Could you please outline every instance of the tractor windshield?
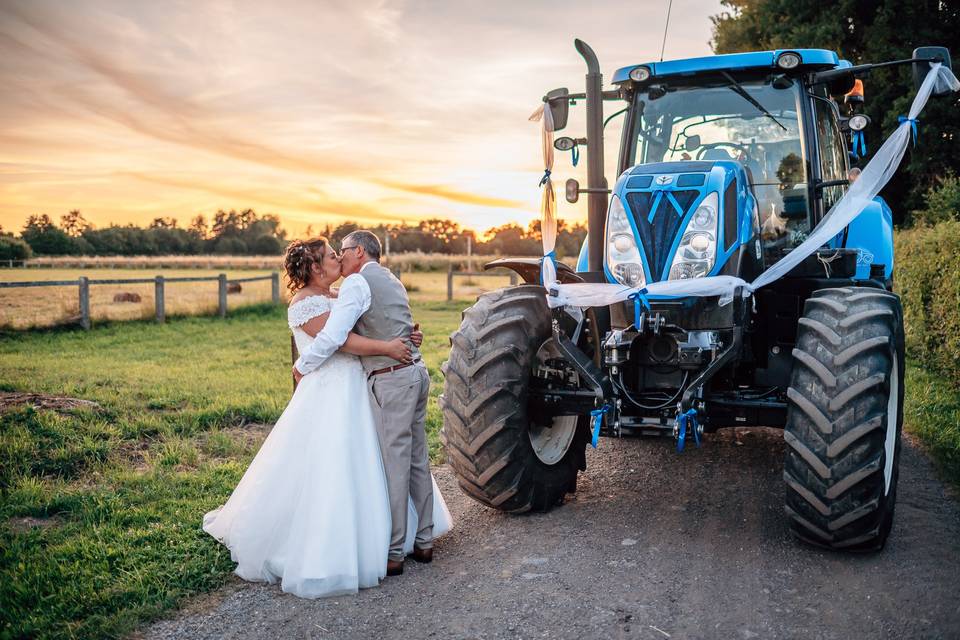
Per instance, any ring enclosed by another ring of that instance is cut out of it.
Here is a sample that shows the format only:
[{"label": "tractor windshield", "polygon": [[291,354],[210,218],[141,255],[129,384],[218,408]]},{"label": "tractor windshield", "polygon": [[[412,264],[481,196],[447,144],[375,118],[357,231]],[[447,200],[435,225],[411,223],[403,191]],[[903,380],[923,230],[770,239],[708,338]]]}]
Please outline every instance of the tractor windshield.
[{"label": "tractor windshield", "polygon": [[808,232],[807,171],[803,150],[799,111],[800,90],[798,84],[787,81],[777,86],[766,81],[734,81],[731,76],[718,78],[708,86],[679,86],[655,85],[635,96],[635,131],[628,160],[630,165],[666,161],[704,160],[737,160],[744,165],[758,204],[762,233],[767,251],[778,255],[767,255],[775,261],[786,250],[793,248],[805,239]]}]

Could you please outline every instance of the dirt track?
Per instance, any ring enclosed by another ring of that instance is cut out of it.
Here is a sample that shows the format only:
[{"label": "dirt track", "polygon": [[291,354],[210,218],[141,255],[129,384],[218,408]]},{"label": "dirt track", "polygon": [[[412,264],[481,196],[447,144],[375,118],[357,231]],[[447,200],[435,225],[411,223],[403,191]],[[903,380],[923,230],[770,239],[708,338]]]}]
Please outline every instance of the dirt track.
[{"label": "dirt track", "polygon": [[353,597],[308,602],[281,593],[276,586],[235,584],[194,611],[154,625],[144,632],[147,638],[593,638],[960,638],[960,510],[921,453],[904,442],[896,522],[885,552],[874,555],[840,555],[805,547],[791,537],[782,511],[782,434],[772,430],[737,430],[708,437],[702,450],[689,449],[679,457],[667,440],[601,440],[599,450],[588,452],[588,469],[575,496],[547,515],[511,516],[485,509],[459,492],[448,466],[435,471],[455,519],[455,530],[438,542],[434,564],[421,567],[408,561],[405,575]]}]

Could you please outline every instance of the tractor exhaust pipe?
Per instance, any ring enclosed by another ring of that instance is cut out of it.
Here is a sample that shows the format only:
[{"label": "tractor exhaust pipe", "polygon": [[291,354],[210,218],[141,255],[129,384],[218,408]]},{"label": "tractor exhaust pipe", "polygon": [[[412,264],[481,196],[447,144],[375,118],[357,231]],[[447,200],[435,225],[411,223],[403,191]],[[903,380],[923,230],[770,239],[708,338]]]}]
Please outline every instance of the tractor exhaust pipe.
[{"label": "tractor exhaust pipe", "polygon": [[592,48],[580,39],[575,39],[575,47],[587,64],[586,89],[587,147],[588,224],[588,270],[592,272],[603,272],[604,233],[607,205],[607,183],[604,173],[602,77],[597,57]]}]

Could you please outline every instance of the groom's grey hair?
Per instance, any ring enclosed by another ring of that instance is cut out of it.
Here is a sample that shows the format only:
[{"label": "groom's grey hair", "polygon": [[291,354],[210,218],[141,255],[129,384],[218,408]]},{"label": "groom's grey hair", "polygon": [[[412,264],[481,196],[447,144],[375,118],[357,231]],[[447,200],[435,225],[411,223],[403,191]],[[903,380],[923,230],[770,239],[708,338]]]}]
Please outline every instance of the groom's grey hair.
[{"label": "groom's grey hair", "polygon": [[378,263],[381,256],[381,244],[379,239],[373,232],[366,230],[356,230],[344,237],[343,242],[350,240],[363,248],[367,256]]}]

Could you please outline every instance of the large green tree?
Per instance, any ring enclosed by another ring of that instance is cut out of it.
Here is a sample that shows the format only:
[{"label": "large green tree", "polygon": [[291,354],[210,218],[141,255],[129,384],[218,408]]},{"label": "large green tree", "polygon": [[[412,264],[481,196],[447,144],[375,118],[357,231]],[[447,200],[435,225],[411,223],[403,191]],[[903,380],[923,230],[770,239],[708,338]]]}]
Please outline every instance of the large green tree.
[{"label": "large green tree", "polygon": [[[810,0],[723,0],[724,11],[712,18],[714,25],[713,47],[716,53],[726,53],[783,48],[821,48],[834,50],[854,64],[909,58],[914,48],[925,45],[946,46],[955,57],[960,51],[960,3],[956,0],[837,0],[828,3]],[[922,206],[924,193],[940,177],[951,173],[960,174],[960,120],[956,117],[960,94],[931,99],[919,120],[920,137],[917,146],[910,150],[900,170],[883,193],[893,209],[896,221],[903,222],[908,211]],[[864,79],[866,99],[865,111],[873,121],[866,134],[870,150],[874,151],[898,124],[898,116],[906,113],[914,94],[910,65],[875,70]]]}]

